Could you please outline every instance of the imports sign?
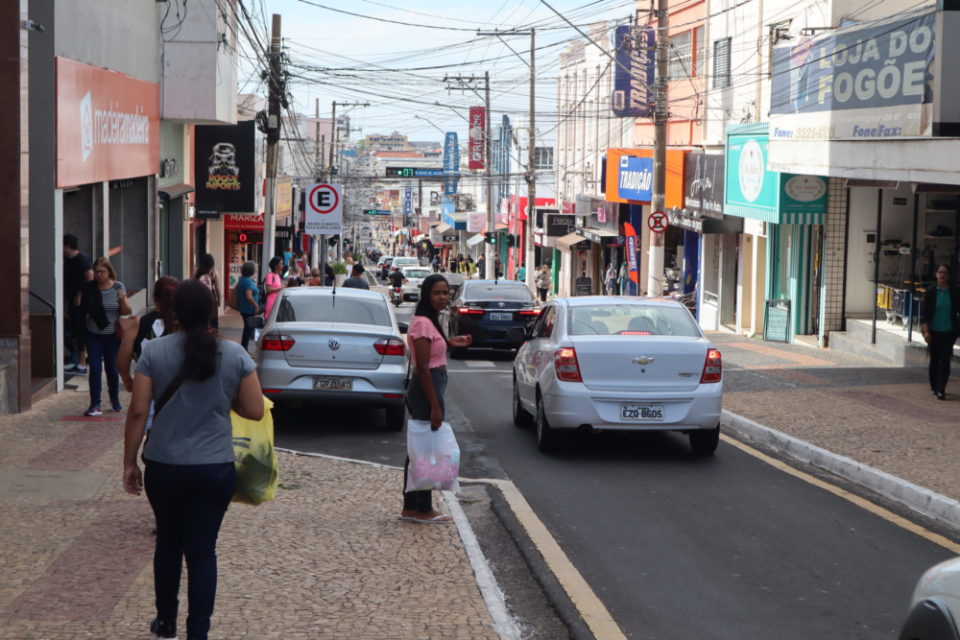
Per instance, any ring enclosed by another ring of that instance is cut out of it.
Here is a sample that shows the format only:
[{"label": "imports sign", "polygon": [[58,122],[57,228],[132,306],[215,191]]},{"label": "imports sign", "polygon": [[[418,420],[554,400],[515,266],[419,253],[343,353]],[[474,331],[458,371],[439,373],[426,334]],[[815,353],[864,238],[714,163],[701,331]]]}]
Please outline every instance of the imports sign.
[{"label": "imports sign", "polygon": [[194,176],[197,206],[216,206],[225,212],[256,212],[255,138],[256,134],[254,120],[239,122],[235,125],[196,125],[195,130],[195,151]]},{"label": "imports sign", "polygon": [[619,25],[613,33],[616,65],[614,75],[614,86],[611,96],[611,108],[615,116],[624,117],[651,117],[653,110],[653,97],[652,92],[654,83],[655,53],[654,43],[655,33],[652,27],[639,27],[635,29],[629,25]]},{"label": "imports sign", "polygon": [[156,174],[160,163],[160,124],[159,85],[139,80],[126,75],[57,56],[55,60],[56,80],[56,186],[63,187]]},{"label": "imports sign", "polygon": [[469,158],[468,169],[482,169],[486,166],[484,160],[485,156],[484,148],[486,125],[486,111],[485,107],[480,106],[478,107],[470,107],[469,112]]},{"label": "imports sign", "polygon": [[807,139],[859,139],[928,136],[932,133],[934,86],[933,66],[936,49],[936,11],[864,26],[856,26],[775,50],[773,60],[770,138],[776,140]]}]

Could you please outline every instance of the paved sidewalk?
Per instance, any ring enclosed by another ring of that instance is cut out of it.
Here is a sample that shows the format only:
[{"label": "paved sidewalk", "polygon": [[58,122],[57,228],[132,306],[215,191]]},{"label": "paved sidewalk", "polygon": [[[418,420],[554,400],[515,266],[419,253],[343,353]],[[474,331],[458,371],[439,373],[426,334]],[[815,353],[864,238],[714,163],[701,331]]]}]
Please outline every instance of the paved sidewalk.
[{"label": "paved sidewalk", "polygon": [[724,409],[822,448],[865,464],[956,500],[960,500],[960,387],[955,373],[947,389],[947,401],[939,401],[931,394],[925,368],[904,368],[827,349],[822,350],[800,345],[785,345],[720,333],[710,333],[710,337],[722,352],[725,377]]},{"label": "paved sidewalk", "polygon": [[[327,638],[390,639],[432,638],[494,640],[497,636],[456,525],[419,525],[398,520],[402,471],[342,461],[280,454],[281,486],[275,501],[258,507],[231,504],[218,542],[220,581],[211,638],[270,638],[300,640]],[[108,412],[101,420],[81,419],[88,400],[84,392],[68,391],[43,401],[26,414],[0,417],[0,567],[0,638],[22,640],[147,638],[147,624],[154,612],[152,580],[153,518],[145,497],[128,496],[121,488],[122,417]],[[180,630],[184,630],[186,611],[185,579],[181,591]]]}]

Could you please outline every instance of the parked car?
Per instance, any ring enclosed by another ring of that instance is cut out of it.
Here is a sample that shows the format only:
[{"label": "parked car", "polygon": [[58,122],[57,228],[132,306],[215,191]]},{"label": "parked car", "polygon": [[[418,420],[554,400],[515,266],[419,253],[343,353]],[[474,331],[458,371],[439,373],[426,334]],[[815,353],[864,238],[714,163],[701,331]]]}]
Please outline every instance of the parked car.
[{"label": "parked car", "polygon": [[433,273],[431,269],[424,267],[402,266],[400,270],[404,277],[402,292],[403,301],[418,301],[420,289],[422,283],[425,278]]},{"label": "parked car", "polygon": [[535,424],[538,447],[546,452],[556,445],[559,431],[583,427],[600,430],[687,432],[694,453],[711,455],[718,446],[723,386],[721,355],[701,331],[687,309],[676,301],[613,297],[591,296],[559,299],[547,304],[527,334],[513,365],[513,415],[516,426]]},{"label": "parked car", "polygon": [[391,261],[392,263],[393,256],[381,256],[381,257],[377,264],[377,267],[380,277],[386,278],[389,272],[390,266]]},{"label": "parked car", "polygon": [[[441,313],[441,322],[449,336],[469,333],[474,337],[470,348],[514,349],[518,346],[517,341],[509,336],[511,329],[523,330],[539,313],[534,297],[526,285],[517,281],[503,280],[464,280],[454,296],[448,308]],[[465,350],[457,350],[456,356]]]},{"label": "parked car", "polygon": [[401,430],[405,421],[404,396],[409,367],[409,358],[400,325],[382,292],[358,289],[316,287],[284,288],[267,319],[257,347],[257,368],[263,391],[278,406],[303,401],[382,407],[386,412],[387,429]]},{"label": "parked car", "polygon": [[955,558],[935,565],[923,574],[916,585],[910,605],[908,616],[899,636],[900,640],[960,640],[960,632],[957,625],[957,617],[960,613],[960,558]]}]

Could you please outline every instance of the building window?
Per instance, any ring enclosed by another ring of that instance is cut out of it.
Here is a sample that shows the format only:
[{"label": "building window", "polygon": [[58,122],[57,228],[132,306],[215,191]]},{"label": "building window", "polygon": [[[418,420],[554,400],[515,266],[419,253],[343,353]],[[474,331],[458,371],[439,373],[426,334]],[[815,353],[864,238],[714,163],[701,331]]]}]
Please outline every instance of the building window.
[{"label": "building window", "polygon": [[668,78],[671,82],[685,79],[693,73],[693,30],[678,34],[669,39],[668,70]]},{"label": "building window", "polygon": [[542,169],[546,170],[553,169],[554,165],[553,163],[554,159],[554,149],[551,147],[535,147],[535,169]]},{"label": "building window", "polygon": [[727,37],[714,41],[713,64],[713,88],[718,89],[728,88],[731,83],[731,38]]}]

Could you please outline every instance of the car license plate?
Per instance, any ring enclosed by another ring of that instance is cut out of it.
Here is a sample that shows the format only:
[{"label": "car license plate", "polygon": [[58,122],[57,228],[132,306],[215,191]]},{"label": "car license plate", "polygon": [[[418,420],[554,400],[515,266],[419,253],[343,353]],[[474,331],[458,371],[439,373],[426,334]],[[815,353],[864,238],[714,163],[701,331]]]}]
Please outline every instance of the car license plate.
[{"label": "car license plate", "polygon": [[492,321],[511,321],[513,318],[513,314],[508,312],[507,313],[501,312],[491,312],[489,315],[489,319]]},{"label": "car license plate", "polygon": [[348,391],[352,391],[352,378],[327,376],[315,376],[313,386],[315,390]]},{"label": "car license plate", "polygon": [[663,411],[663,406],[658,404],[651,405],[624,404],[620,405],[621,420],[663,420],[664,416]]}]

